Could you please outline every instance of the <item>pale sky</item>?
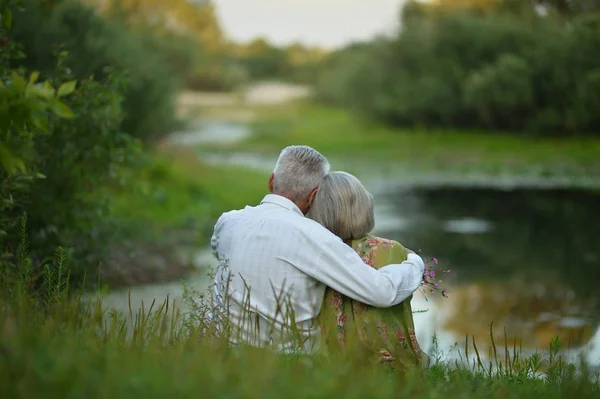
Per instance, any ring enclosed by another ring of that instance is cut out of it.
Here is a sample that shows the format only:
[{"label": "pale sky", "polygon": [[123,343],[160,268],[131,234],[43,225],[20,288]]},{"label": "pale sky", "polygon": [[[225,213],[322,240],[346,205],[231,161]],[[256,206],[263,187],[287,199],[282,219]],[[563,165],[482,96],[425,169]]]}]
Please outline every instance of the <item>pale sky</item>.
[{"label": "pale sky", "polygon": [[370,38],[379,33],[393,32],[397,25],[398,14],[402,0],[213,0],[222,26],[229,38],[238,41],[247,41],[257,36],[264,36],[271,42],[279,45],[299,41],[312,45],[318,45],[328,47],[338,47],[354,40]]}]

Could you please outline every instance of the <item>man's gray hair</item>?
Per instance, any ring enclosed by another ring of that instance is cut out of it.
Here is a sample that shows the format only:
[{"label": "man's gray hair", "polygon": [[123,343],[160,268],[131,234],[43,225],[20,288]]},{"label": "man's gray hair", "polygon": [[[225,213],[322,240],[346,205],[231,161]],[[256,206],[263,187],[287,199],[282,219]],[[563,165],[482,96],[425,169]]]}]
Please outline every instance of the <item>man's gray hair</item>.
[{"label": "man's gray hair", "polygon": [[273,193],[284,193],[292,197],[291,199],[295,201],[304,199],[309,195],[311,191],[318,187],[329,171],[330,167],[328,160],[320,153],[316,150],[307,146],[288,146],[282,150],[274,168]]},{"label": "man's gray hair", "polygon": [[311,208],[306,216],[318,222],[346,242],[363,237],[372,231],[375,223],[373,197],[356,177],[346,172],[330,172],[323,180],[316,195]]}]

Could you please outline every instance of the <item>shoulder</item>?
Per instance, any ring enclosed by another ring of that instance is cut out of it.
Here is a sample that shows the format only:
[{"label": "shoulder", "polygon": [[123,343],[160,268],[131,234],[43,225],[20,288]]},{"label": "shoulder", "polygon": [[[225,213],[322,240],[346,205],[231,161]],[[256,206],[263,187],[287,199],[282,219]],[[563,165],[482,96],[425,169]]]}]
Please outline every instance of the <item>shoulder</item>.
[{"label": "shoulder", "polygon": [[244,208],[236,210],[232,210],[225,212],[219,217],[218,221],[233,219],[239,217],[243,217],[244,215],[249,213],[258,208],[255,206],[248,205],[244,207]]},{"label": "shoulder", "polygon": [[321,251],[328,251],[340,244],[344,244],[342,240],[319,223],[311,219],[292,211],[287,211],[278,217],[274,215],[269,216],[270,220],[269,223],[275,223],[285,229],[287,235],[291,236],[298,240],[298,245],[302,246],[307,245],[315,249],[320,248]]},{"label": "shoulder", "polygon": [[258,206],[248,206],[239,210],[234,210],[223,213],[216,223],[216,227],[224,224],[231,225],[245,219],[257,221],[264,225],[271,226],[282,226],[289,232],[297,236],[303,237],[310,241],[316,242],[325,245],[335,241],[341,241],[341,239],[332,233],[319,223],[295,212],[287,210],[279,209],[273,212],[262,212]]},{"label": "shoulder", "polygon": [[238,219],[245,217],[243,216],[251,211],[251,210],[257,208],[254,206],[249,206],[249,205],[244,208],[237,210],[232,210],[222,213],[220,217],[217,220],[215,224],[215,230],[222,227],[222,226],[231,224],[231,222],[235,223]]},{"label": "shoulder", "polygon": [[228,220],[234,218],[240,214],[244,210],[233,210],[225,212],[217,219],[216,225],[219,225]]},{"label": "shoulder", "polygon": [[294,228],[298,229],[304,235],[312,241],[317,241],[323,245],[327,245],[333,242],[343,242],[339,237],[332,233],[321,224],[309,218],[300,216],[297,218],[295,218]]}]

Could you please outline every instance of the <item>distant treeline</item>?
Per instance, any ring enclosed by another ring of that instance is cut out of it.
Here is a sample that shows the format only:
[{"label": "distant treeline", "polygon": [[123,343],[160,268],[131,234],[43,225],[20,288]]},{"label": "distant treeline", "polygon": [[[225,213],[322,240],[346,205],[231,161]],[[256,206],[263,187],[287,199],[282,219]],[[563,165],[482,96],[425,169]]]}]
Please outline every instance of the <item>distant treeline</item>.
[{"label": "distant treeline", "polygon": [[402,8],[399,33],[394,37],[355,44],[333,54],[323,66],[317,87],[323,99],[361,112],[394,125],[419,127],[506,130],[531,134],[556,135],[600,134],[600,0],[550,0],[546,1],[504,0],[440,0],[426,3],[410,1]]},{"label": "distant treeline", "polygon": [[318,77],[324,61],[330,53],[326,50],[321,48],[306,46],[299,43],[283,46],[277,46],[262,38],[257,38],[247,44],[234,44],[230,46],[229,56],[232,64],[237,66],[244,75],[245,81],[256,80],[284,80],[299,83],[314,83]]}]

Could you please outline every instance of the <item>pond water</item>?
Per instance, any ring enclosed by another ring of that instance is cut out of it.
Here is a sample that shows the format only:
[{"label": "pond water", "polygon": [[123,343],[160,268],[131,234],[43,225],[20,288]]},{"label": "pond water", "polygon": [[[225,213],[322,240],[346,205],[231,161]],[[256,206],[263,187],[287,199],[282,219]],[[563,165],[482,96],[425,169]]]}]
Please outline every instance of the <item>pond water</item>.
[{"label": "pond water", "polygon": [[430,343],[433,332],[438,334],[438,344],[446,351],[457,341],[463,348],[466,334],[474,335],[481,348],[491,343],[490,326],[493,321],[495,343],[505,343],[504,329],[511,347],[515,335],[526,349],[545,349],[553,336],[558,335],[567,347],[578,348],[585,347],[586,354],[593,363],[600,363],[600,352],[594,336],[600,317],[600,291],[597,287],[600,279],[600,225],[597,221],[600,213],[600,193],[580,190],[552,189],[531,189],[497,190],[486,188],[465,188],[448,186],[417,188],[399,188],[378,196],[377,234],[397,240],[414,250],[422,249],[425,258],[437,257],[440,269],[452,270],[443,283],[449,289],[449,299],[429,298],[417,292],[413,300],[413,308],[428,308],[429,312],[415,315],[420,341],[430,353],[433,349]]},{"label": "pond water", "polygon": [[[370,171],[369,176],[376,179],[363,181],[376,197],[376,234],[399,241],[413,250],[422,249],[424,258],[437,257],[440,268],[452,270],[443,283],[449,291],[449,298],[432,297],[418,292],[412,298],[413,310],[425,312],[415,314],[416,335],[424,350],[431,355],[441,350],[448,358],[459,358],[467,335],[473,335],[485,358],[492,336],[500,349],[506,342],[512,347],[516,336],[526,352],[546,348],[552,337],[558,335],[570,350],[566,353],[573,358],[583,353],[590,363],[600,365],[600,292],[597,288],[600,278],[600,225],[597,221],[600,213],[600,191],[553,188],[541,181],[519,185],[489,182],[462,188],[459,181],[437,177],[433,179],[400,183],[387,177],[385,172],[377,173]],[[180,282],[137,287],[113,292],[106,299],[106,304],[127,310],[130,294],[132,304],[149,303],[154,299],[160,303],[166,298],[180,299],[184,290]],[[251,133],[245,125],[219,121],[211,121],[190,132],[179,134],[173,140],[185,145],[196,145],[209,142],[239,141]],[[203,160],[215,164],[234,164],[269,172],[273,166],[276,157],[244,152],[227,154],[200,154]],[[206,290],[210,282],[205,270],[193,275],[187,281],[189,286],[201,291]],[[196,264],[203,266],[215,264],[209,252],[203,248],[198,254]],[[436,344],[431,340],[435,333]],[[493,321],[492,335],[489,327]]]}]

